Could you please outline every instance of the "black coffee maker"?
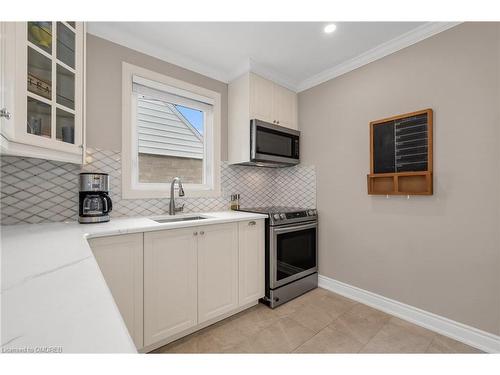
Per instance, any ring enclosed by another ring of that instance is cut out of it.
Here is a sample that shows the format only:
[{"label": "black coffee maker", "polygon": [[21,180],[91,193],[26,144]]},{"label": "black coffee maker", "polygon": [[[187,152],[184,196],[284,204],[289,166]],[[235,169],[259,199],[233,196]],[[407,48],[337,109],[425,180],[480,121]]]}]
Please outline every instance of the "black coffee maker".
[{"label": "black coffee maker", "polygon": [[112,209],[112,202],[108,194],[109,192],[109,175],[104,173],[80,173],[79,178],[79,223],[99,223],[106,222],[110,220],[109,214]]}]

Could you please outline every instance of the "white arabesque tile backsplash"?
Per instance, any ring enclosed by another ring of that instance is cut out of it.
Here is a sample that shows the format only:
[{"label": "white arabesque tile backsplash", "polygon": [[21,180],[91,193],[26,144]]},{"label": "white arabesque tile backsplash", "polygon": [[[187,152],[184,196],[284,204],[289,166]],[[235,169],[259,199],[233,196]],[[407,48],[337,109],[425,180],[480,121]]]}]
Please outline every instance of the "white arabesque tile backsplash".
[{"label": "white arabesque tile backsplash", "polygon": [[[83,166],[40,159],[5,156],[0,157],[0,198],[1,224],[6,225],[26,223],[59,222],[78,219],[78,174],[82,171],[104,172],[110,174],[110,193],[113,203],[112,217],[162,215],[168,212],[169,199],[121,199],[121,153],[116,151],[87,148],[87,163]],[[225,162],[221,162],[221,196],[214,198],[177,198],[180,204],[185,203],[185,212],[221,211],[229,209],[230,194],[239,193],[241,206],[254,207],[273,205],[281,205],[311,208],[316,208],[316,179],[314,166],[300,166],[276,169],[229,165]]]}]

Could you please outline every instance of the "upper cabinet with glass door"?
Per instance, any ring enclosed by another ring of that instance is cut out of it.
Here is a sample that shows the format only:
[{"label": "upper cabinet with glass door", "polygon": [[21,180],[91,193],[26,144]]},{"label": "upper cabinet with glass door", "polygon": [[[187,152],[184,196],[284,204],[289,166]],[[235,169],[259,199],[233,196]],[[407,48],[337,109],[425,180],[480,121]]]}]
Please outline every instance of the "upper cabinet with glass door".
[{"label": "upper cabinet with glass door", "polygon": [[78,163],[82,163],[84,150],[83,139],[83,104],[84,24],[78,22],[56,21],[33,21],[22,23],[2,23],[2,49],[5,49],[5,68],[2,81],[4,96],[2,106],[5,110],[2,120],[2,153]]}]

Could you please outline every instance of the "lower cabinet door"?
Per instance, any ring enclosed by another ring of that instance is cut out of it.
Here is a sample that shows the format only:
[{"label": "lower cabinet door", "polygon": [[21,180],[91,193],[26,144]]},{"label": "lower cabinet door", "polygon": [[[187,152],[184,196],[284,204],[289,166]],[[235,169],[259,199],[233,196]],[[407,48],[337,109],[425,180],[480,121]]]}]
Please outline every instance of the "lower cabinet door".
[{"label": "lower cabinet door", "polygon": [[265,292],[265,244],[264,219],[241,222],[238,223],[239,229],[239,306],[256,301],[264,296]]},{"label": "lower cabinet door", "polygon": [[198,322],[201,323],[216,317],[232,310],[238,307],[238,230],[237,223],[231,223],[227,224],[213,225],[203,227],[199,227],[198,244]]},{"label": "lower cabinet door", "polygon": [[138,349],[143,347],[143,233],[137,234],[130,234],[91,239],[89,240],[89,244],[92,250],[106,282],[130,334],[135,344]]},{"label": "lower cabinet door", "polygon": [[176,334],[197,324],[197,240],[199,236],[195,235],[197,228],[186,228],[144,233],[144,346],[149,345]]}]

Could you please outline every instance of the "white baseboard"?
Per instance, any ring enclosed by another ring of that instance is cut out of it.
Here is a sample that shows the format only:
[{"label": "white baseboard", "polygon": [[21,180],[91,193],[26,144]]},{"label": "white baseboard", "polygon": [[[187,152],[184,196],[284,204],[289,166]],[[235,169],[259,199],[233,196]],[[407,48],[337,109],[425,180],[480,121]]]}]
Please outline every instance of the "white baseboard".
[{"label": "white baseboard", "polygon": [[351,299],[362,303],[415,324],[449,337],[486,352],[493,353],[500,353],[500,336],[489,333],[423,310],[347,284],[319,274],[319,286],[323,288]]}]

